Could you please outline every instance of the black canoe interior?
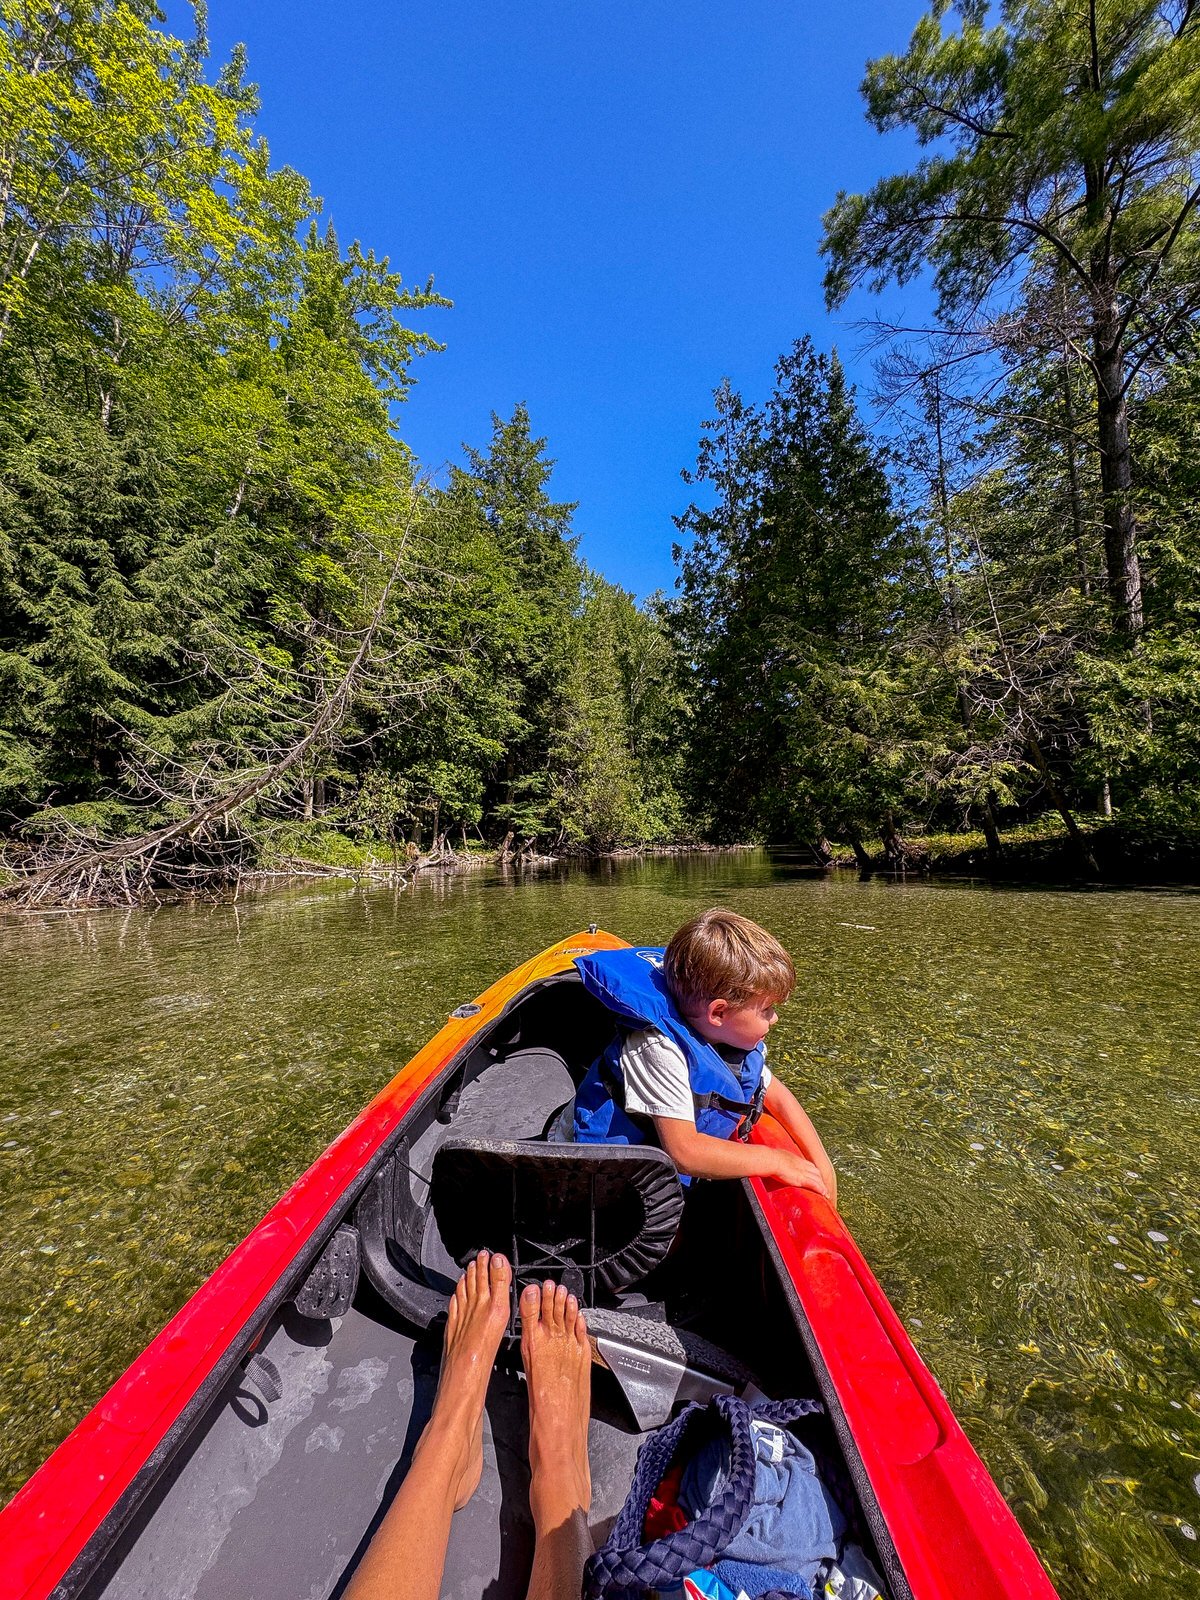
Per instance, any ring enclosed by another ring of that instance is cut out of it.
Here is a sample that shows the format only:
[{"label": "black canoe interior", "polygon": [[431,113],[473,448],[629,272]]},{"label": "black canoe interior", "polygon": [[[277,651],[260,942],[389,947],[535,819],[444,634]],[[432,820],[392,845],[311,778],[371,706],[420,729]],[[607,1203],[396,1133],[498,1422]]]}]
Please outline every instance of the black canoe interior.
[{"label": "black canoe interior", "polygon": [[[281,1284],[255,1350],[243,1349],[170,1437],[68,1575],[57,1595],[112,1600],[323,1600],[340,1595],[404,1475],[431,1403],[438,1376],[442,1308],[458,1270],[439,1236],[429,1182],[439,1148],[451,1141],[442,1168],[460,1183],[441,1208],[460,1230],[474,1203],[460,1182],[474,1158],[471,1141],[539,1141],[611,1031],[611,1020],[571,974],[527,990],[426,1092],[395,1138],[327,1222],[321,1239],[297,1266],[298,1281]],[[592,1276],[582,1290],[619,1329],[657,1323],[662,1338],[726,1352],[771,1396],[823,1396],[806,1353],[800,1311],[774,1267],[756,1209],[742,1184],[700,1185],[689,1199],[676,1245],[645,1281],[606,1291]],[[505,1344],[488,1392],[481,1489],[454,1519],[442,1593],[457,1600],[516,1600],[525,1593],[532,1547],[527,1498],[527,1408],[517,1346]],[[642,1433],[615,1373],[595,1365],[589,1446],[594,1487],[593,1534],[602,1539],[626,1495]],[[896,1600],[908,1591],[835,1408],[808,1438],[825,1460],[860,1540],[888,1578]],[[489,1216],[504,1208],[482,1167]]]}]

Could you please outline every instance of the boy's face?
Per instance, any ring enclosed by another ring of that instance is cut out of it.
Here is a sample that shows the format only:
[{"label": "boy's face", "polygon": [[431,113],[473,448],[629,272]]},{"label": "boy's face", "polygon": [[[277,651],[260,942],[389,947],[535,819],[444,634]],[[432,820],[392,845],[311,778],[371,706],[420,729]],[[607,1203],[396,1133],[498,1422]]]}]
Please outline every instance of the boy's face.
[{"label": "boy's face", "polygon": [[722,998],[700,1003],[685,1012],[686,1019],[696,1032],[709,1043],[726,1046],[738,1050],[749,1051],[761,1043],[779,1018],[775,1001],[768,996],[757,996],[737,1006]]}]

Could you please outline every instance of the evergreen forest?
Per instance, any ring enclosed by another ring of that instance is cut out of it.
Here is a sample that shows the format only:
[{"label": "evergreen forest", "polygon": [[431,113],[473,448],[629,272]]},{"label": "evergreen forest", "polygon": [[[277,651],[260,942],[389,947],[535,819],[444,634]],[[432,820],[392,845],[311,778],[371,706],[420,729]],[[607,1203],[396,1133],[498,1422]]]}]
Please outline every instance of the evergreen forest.
[{"label": "evergreen forest", "polygon": [[192,37],[173,37],[149,0],[0,0],[0,874],[29,903],[118,900],[222,884],[248,870],[415,864],[488,850],[520,858],[710,841],[793,844],[818,861],[907,868],[975,849],[995,866],[1027,840],[1047,838],[1081,871],[1192,852],[1200,835],[1200,14],[1186,4],[936,1],[903,54],[869,62],[862,92],[871,124],[913,133],[920,159],[863,194],[831,195],[822,250],[831,311],[855,291],[931,285],[937,314],[917,332],[876,318],[863,334],[877,356],[871,393],[856,397],[835,352],[803,329],[752,397],[719,379],[687,478],[693,502],[676,520],[677,590],[640,602],[585,566],[547,441],[526,409],[465,419],[463,464],[433,479],[404,443],[405,404],[450,302],[327,225],[303,176],[270,160],[243,57],[212,63],[198,6]]}]

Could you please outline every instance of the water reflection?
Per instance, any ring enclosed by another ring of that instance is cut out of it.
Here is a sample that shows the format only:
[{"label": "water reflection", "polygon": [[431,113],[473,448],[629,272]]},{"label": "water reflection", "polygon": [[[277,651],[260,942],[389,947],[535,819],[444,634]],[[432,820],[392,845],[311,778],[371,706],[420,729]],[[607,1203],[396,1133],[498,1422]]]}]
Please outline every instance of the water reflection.
[{"label": "water reflection", "polygon": [[1107,1595],[1158,1584],[1173,1595],[1200,1594],[1195,1527],[1200,1524],[1200,1215],[1196,1104],[1200,982],[1194,897],[1168,893],[1088,894],[818,877],[804,860],[758,854],[612,863],[597,871],[474,873],[391,891],[309,884],[230,905],[3,920],[2,1028],[8,1060],[0,1090],[0,1452],[10,1492],[299,1171],[458,1004],[537,949],[593,919],[634,941],[660,939],[702,904],[725,901],[773,928],[795,952],[801,984],[772,1040],[772,1061],[796,1083],[829,1140],[848,1221],[1066,1596]]}]

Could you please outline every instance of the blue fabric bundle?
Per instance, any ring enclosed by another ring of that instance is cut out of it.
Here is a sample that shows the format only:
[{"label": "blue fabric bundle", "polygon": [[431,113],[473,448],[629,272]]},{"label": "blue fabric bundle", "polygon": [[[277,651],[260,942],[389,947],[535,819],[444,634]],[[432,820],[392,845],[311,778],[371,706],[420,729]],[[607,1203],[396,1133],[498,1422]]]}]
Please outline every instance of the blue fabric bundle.
[{"label": "blue fabric bundle", "polygon": [[[720,1574],[729,1587],[752,1596],[789,1586],[776,1580],[783,1574],[802,1595],[810,1594],[821,1563],[837,1556],[847,1526],[840,1510],[821,1482],[812,1453],[789,1432],[758,1418],[751,1420],[755,1454],[755,1480],[751,1507],[745,1521],[722,1552],[722,1563],[752,1564],[759,1569],[769,1568],[771,1580],[753,1586],[741,1577],[737,1583]],[[722,1494],[731,1468],[728,1441],[718,1436],[702,1447],[686,1466],[681,1483],[680,1506],[689,1517],[696,1516]]]},{"label": "blue fabric bundle", "polygon": [[[824,1409],[816,1401],[760,1401],[753,1409],[734,1396],[718,1395],[706,1405],[692,1403],[674,1420],[649,1437],[639,1453],[630,1493],[613,1525],[608,1540],[585,1564],[582,1600],[630,1600],[653,1593],[680,1593],[685,1579],[699,1568],[714,1569],[724,1559],[747,1559],[736,1551],[765,1548],[760,1541],[772,1527],[789,1541],[786,1562],[773,1557],[762,1563],[776,1570],[767,1576],[787,1579],[786,1586],[754,1591],[781,1600],[811,1600],[811,1587],[798,1565],[815,1570],[821,1555],[798,1550],[806,1526],[816,1527],[820,1539],[831,1520],[822,1495],[818,1509],[803,1510],[794,1502],[799,1490],[807,1505],[813,1485],[819,1487],[811,1455],[783,1428]],[[643,1524],[651,1497],[673,1459],[686,1458],[692,1467],[698,1458],[708,1463],[693,1492],[709,1495],[697,1504],[692,1520],[681,1529],[643,1544]],[[756,1502],[760,1470],[771,1468],[763,1483],[775,1501],[760,1507]],[[802,1452],[793,1463],[789,1447]]]}]

